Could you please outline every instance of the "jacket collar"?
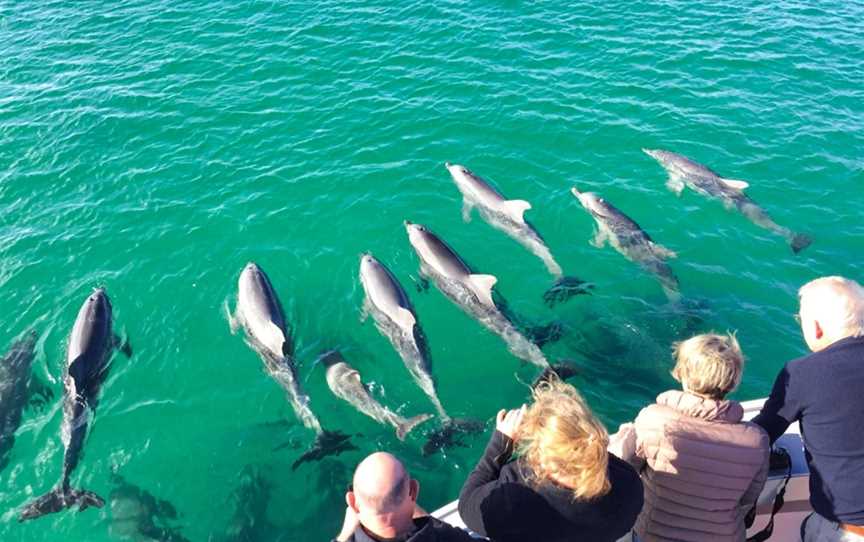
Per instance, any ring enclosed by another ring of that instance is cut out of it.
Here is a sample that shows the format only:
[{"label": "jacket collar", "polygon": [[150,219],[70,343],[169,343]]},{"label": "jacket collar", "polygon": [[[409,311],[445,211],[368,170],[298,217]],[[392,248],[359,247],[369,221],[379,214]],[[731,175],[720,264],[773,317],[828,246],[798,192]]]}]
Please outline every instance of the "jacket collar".
[{"label": "jacket collar", "polygon": [[418,531],[422,530],[430,523],[430,516],[425,517],[417,518],[413,519],[414,528],[411,532],[400,537],[384,539],[370,534],[359,524],[354,533],[354,542],[403,542],[411,540]]},{"label": "jacket collar", "polygon": [[727,400],[716,400],[702,397],[692,394],[677,390],[669,390],[657,396],[657,403],[674,409],[686,415],[710,421],[717,421],[727,423],[739,423],[743,417],[743,407],[737,401]]},{"label": "jacket collar", "polygon": [[814,353],[818,354],[824,352],[828,352],[833,350],[838,349],[850,344],[860,344],[864,345],[864,337],[859,337],[850,336],[843,338],[836,341],[827,346],[822,350]]}]

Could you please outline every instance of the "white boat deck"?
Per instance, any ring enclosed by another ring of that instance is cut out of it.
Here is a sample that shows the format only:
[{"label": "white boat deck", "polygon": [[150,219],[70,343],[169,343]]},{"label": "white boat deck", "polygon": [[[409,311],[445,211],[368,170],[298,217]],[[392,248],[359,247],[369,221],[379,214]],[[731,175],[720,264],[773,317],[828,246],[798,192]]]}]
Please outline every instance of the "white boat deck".
[{"label": "white boat deck", "polygon": [[[786,490],[784,506],[775,517],[774,531],[769,541],[778,542],[787,542],[799,540],[799,527],[804,518],[812,511],[809,502],[809,473],[806,463],[798,423],[789,427],[786,433],[775,443],[775,447],[782,447],[788,452],[792,460],[792,474]],[[757,517],[752,527],[747,531],[749,536],[761,530],[768,522],[776,493],[782,484],[786,472],[770,472],[769,478],[758,500]],[[453,501],[433,512],[432,515],[454,526],[466,528],[458,512],[458,501]],[[759,411],[765,399],[742,402],[746,420],[752,419]]]}]

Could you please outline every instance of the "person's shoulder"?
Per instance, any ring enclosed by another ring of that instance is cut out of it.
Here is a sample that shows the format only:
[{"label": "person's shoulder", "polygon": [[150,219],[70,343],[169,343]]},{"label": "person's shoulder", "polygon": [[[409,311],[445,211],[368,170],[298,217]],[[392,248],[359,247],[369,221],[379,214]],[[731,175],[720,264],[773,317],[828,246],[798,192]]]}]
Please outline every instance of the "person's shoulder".
[{"label": "person's shoulder", "polygon": [[509,463],[502,469],[501,474],[496,482],[496,487],[486,497],[487,504],[492,508],[511,511],[517,514],[520,508],[529,507],[543,507],[545,499],[531,481],[533,476],[529,468],[518,460]]},{"label": "person's shoulder", "polygon": [[741,421],[735,424],[730,424],[726,426],[728,434],[728,441],[743,448],[755,448],[767,453],[770,449],[770,439],[766,430],[761,426],[751,421]]},{"label": "person's shoulder", "polygon": [[779,378],[784,378],[784,374],[787,383],[793,384],[810,383],[815,373],[818,373],[825,366],[821,363],[824,354],[820,352],[813,352],[789,361],[785,364]]},{"label": "person's shoulder", "polygon": [[657,398],[657,402],[650,404],[641,409],[634,422],[637,433],[641,430],[645,430],[657,426],[661,426],[670,421],[679,419],[683,416],[674,406],[677,402],[681,392],[677,390],[670,390],[661,394]]},{"label": "person's shoulder", "polygon": [[820,357],[820,352],[812,352],[805,355],[792,359],[785,364],[785,370],[790,373],[795,373],[808,370],[812,365],[813,362]]},{"label": "person's shoulder", "polygon": [[[457,542],[474,540],[470,533],[462,528],[456,527],[429,515],[427,526],[421,532],[428,532],[428,536],[416,537],[417,542],[431,540],[445,542],[452,541]],[[416,538],[412,537],[412,542]]]},{"label": "person's shoulder", "polygon": [[498,479],[501,484],[524,484],[526,481],[526,467],[518,460],[511,461],[503,466]]}]

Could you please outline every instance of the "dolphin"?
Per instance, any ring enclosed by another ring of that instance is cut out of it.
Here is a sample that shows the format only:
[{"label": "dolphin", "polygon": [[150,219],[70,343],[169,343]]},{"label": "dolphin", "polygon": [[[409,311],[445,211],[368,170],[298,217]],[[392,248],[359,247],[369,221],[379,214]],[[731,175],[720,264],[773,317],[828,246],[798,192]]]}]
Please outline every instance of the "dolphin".
[{"label": "dolphin", "polygon": [[427,442],[424,446],[424,454],[428,455],[447,446],[462,445],[458,434],[464,432],[470,433],[480,431],[484,425],[477,420],[463,418],[455,419],[451,418],[444,409],[437,395],[435,383],[430,370],[431,365],[429,350],[426,339],[406,292],[390,270],[370,254],[361,255],[360,278],[365,294],[363,313],[364,318],[371,314],[379,331],[389,340],[401,358],[417,384],[431,400],[437,411],[442,423],[441,427],[430,434]]},{"label": "dolphin", "polygon": [[524,200],[508,200],[495,188],[486,181],[463,166],[446,162],[445,166],[451,174],[452,179],[463,196],[463,221],[470,222],[471,211],[476,207],[484,220],[518,242],[543,261],[548,270],[556,280],[552,287],[544,294],[544,299],[549,306],[566,300],[576,295],[587,294],[592,286],[576,276],[562,276],[562,269],[555,260],[541,235],[524,217],[524,212],[531,209],[531,204]]},{"label": "dolphin", "polygon": [[531,204],[524,200],[508,200],[495,188],[486,181],[463,166],[446,162],[445,165],[457,187],[463,195],[463,221],[470,222],[471,211],[476,207],[485,221],[514,239],[543,261],[548,270],[556,279],[562,277],[562,271],[539,232],[528,222],[524,219],[524,212],[532,208]]},{"label": "dolphin", "polygon": [[303,462],[355,448],[348,442],[348,436],[337,432],[325,431],[310,406],[310,399],[301,388],[293,358],[293,343],[286,322],[281,304],[267,276],[261,268],[251,261],[243,268],[238,281],[238,293],[235,314],[227,313],[232,333],[243,327],[247,343],[261,358],[269,375],[287,392],[287,397],[301,423],[316,434],[316,441],[312,448],[300,457],[293,465],[295,469]]},{"label": "dolphin", "polygon": [[677,301],[680,297],[678,280],[665,260],[677,256],[674,252],[654,242],[651,238],[638,224],[597,194],[590,192],[581,192],[575,187],[570,190],[597,223],[597,231],[591,244],[600,249],[608,240],[612,247],[628,259],[654,274],[659,280],[667,296],[671,301]]},{"label": "dolphin", "polygon": [[19,516],[20,522],[75,506],[81,511],[91,506],[102,508],[104,500],[94,492],[71,488],[69,478],[80,460],[89,423],[90,411],[95,412],[98,402],[100,387],[109,374],[111,355],[116,346],[128,357],[132,356],[129,343],[122,344],[112,329],[112,306],[104,288],[97,288],[87,299],[79,310],[68,341],[66,364],[63,379],[65,391],[61,437],[65,449],[62,476],[57,486],[51,491],[26,505]]},{"label": "dolphin", "polygon": [[746,217],[756,225],[783,236],[796,254],[811,244],[813,239],[804,234],[797,234],[791,230],[775,223],[765,211],[743,192],[749,185],[746,181],[722,178],[707,167],[677,153],[661,150],[641,149],[647,154],[659,162],[669,175],[666,186],[679,197],[686,186],[703,195],[721,200],[727,209],[736,208]]},{"label": "dolphin", "polygon": [[246,465],[239,474],[237,480],[237,487],[231,492],[230,499],[234,505],[234,510],[225,528],[221,531],[223,536],[216,538],[211,535],[210,540],[218,540],[222,542],[247,542],[261,540],[275,540],[281,538],[283,531],[272,523],[268,517],[267,510],[270,504],[272,492],[274,488],[272,483],[262,474],[262,468],[255,465]]},{"label": "dolphin", "polygon": [[331,351],[323,355],[322,361],[327,368],[326,373],[326,379],[329,387],[333,393],[379,423],[392,425],[396,431],[396,435],[399,440],[404,440],[407,434],[418,425],[431,418],[432,414],[422,414],[409,418],[405,418],[386,408],[373,398],[362,381],[358,371],[346,362],[339,352]]},{"label": "dolphin", "polygon": [[0,361],[0,472],[8,464],[9,456],[15,440],[15,433],[21,423],[23,410],[28,403],[39,406],[43,405],[53,397],[53,391],[31,374],[31,367],[35,356],[36,332],[31,330],[12,344],[8,352]]},{"label": "dolphin", "polygon": [[474,273],[466,263],[442,240],[424,226],[406,221],[405,224],[410,243],[420,259],[420,272],[423,277],[431,279],[442,293],[465,312],[504,340],[510,352],[517,357],[544,369],[550,367],[549,362],[539,347],[522,334],[505,314],[493,298],[493,288],[497,281],[496,277],[492,275]]},{"label": "dolphin", "polygon": [[156,498],[147,491],[127,481],[116,473],[111,477],[115,485],[109,496],[111,515],[111,522],[108,533],[115,539],[140,541],[181,542],[190,542],[178,529],[170,524],[179,518],[176,509],[170,502]]},{"label": "dolphin", "polygon": [[449,422],[451,418],[446,412],[437,395],[435,383],[430,370],[431,365],[429,351],[425,337],[407,294],[390,270],[372,255],[367,253],[361,256],[359,277],[365,293],[364,308],[364,317],[371,314],[380,333],[388,339],[401,358],[417,384],[430,399],[444,423]]}]

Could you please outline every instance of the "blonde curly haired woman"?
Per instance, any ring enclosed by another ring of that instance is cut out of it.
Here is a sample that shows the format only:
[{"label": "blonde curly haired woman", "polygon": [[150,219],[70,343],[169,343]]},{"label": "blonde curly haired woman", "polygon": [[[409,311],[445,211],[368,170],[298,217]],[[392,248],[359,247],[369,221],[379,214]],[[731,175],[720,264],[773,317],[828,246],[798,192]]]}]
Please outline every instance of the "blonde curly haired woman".
[{"label": "blonde curly haired woman", "polygon": [[[554,379],[537,386],[532,406],[498,413],[496,428],[482,458],[463,486],[459,499],[459,512],[467,527],[498,542],[615,541],[630,531],[642,506],[643,494],[639,475],[628,464],[607,452],[608,434],[574,387]],[[516,459],[509,461],[515,451]]]},{"label": "blonde curly haired woman", "polygon": [[659,395],[655,403],[643,409],[633,423],[623,425],[611,439],[610,449],[641,471],[645,492],[645,505],[634,528],[641,542],[743,542],[745,538],[744,517],[757,499],[767,477],[769,450],[768,435],[757,425],[742,421],[743,409],[739,402],[725,399],[740,383],[743,373],[744,357],[734,335],[702,334],[672,346],[676,364],[671,375],[682,384],[682,390],[670,390]]}]

